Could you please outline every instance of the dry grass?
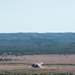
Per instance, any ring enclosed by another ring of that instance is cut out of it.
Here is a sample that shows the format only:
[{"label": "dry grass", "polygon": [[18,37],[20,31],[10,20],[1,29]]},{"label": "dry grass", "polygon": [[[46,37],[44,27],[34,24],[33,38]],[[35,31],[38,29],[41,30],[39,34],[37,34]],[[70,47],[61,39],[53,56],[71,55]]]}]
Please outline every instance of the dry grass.
[{"label": "dry grass", "polygon": [[34,62],[44,62],[44,64],[75,64],[75,55],[28,55],[24,56],[16,56],[18,57],[14,56],[10,56],[4,57],[0,56],[0,58],[12,58],[12,61],[0,61],[1,66],[0,64],[0,70],[21,70],[35,72],[36,73],[37,72],[41,72],[39,73],[43,72],[47,73],[45,72],[50,73],[71,73],[75,74],[75,66],[67,65],[47,65],[43,66],[46,68],[36,68],[38,69],[33,68],[29,65],[27,64],[32,64]]}]

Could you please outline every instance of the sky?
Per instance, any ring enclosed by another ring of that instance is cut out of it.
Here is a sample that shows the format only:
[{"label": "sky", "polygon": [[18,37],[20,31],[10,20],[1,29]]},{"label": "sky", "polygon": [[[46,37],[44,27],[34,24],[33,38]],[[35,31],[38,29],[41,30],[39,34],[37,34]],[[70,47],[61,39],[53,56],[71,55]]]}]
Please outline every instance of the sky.
[{"label": "sky", "polygon": [[53,32],[75,32],[75,0],[0,0],[0,33],[9,33],[24,32],[36,32],[40,33]]}]

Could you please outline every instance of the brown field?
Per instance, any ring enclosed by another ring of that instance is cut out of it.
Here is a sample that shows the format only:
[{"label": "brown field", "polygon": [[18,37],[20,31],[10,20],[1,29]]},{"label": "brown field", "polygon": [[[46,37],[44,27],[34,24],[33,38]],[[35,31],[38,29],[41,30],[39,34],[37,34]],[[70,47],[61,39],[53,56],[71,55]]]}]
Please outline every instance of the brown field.
[{"label": "brown field", "polygon": [[[5,70],[15,70],[13,71],[17,70],[20,70],[33,72],[38,73],[39,71],[39,73],[43,72],[48,73],[71,73],[75,74],[75,55],[27,55],[25,56],[16,56],[18,57],[14,56],[5,56],[7,57],[3,56],[0,56],[0,58],[7,59],[11,58],[13,60],[9,61],[0,61],[0,71]],[[31,65],[33,62],[39,62],[37,63],[44,62],[44,66],[43,64],[44,68],[32,68]]]}]

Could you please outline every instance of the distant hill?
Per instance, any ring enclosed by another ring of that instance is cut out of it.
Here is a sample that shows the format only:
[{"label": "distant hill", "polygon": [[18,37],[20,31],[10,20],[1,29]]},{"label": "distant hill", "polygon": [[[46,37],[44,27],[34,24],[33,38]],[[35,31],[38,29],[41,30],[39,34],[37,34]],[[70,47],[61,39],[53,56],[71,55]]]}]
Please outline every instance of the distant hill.
[{"label": "distant hill", "polygon": [[75,54],[75,33],[0,33],[0,55],[6,54],[9,55],[9,54],[14,55],[27,55],[42,54]]}]

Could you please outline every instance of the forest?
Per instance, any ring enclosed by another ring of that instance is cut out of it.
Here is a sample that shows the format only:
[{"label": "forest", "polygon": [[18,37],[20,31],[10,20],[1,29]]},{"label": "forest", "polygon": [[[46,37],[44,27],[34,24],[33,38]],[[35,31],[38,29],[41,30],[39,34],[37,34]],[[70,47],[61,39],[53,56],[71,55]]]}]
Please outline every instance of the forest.
[{"label": "forest", "polygon": [[0,33],[0,55],[34,55],[38,54],[36,55],[41,54],[75,54],[75,33]]}]

